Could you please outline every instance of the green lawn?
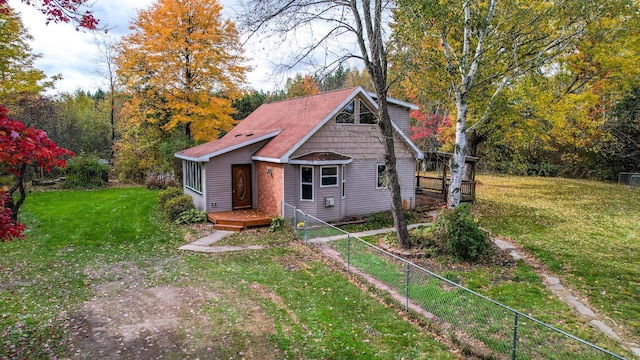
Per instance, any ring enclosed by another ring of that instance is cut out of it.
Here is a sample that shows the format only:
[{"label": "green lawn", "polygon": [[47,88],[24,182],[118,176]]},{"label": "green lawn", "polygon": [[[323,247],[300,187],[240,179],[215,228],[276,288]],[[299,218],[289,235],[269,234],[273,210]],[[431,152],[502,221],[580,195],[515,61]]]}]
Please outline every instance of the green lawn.
[{"label": "green lawn", "polygon": [[640,340],[640,190],[603,182],[554,178],[497,176],[480,175],[477,191],[478,199],[474,209],[482,225],[496,234],[508,236],[523,246],[566,283],[584,295],[596,310],[627,329],[625,337]]},{"label": "green lawn", "polygon": [[128,358],[278,358],[347,358],[354,357],[391,359],[412,358],[455,358],[431,334],[405,321],[395,308],[382,304],[350,282],[343,274],[328,267],[313,249],[286,240],[291,234],[285,231],[282,239],[270,238],[269,242],[277,246],[264,250],[212,255],[178,251],[177,247],[184,243],[182,230],[162,223],[156,208],[157,193],[138,188],[30,193],[20,216],[29,229],[23,241],[0,244],[0,358],[99,358],[107,354]]}]

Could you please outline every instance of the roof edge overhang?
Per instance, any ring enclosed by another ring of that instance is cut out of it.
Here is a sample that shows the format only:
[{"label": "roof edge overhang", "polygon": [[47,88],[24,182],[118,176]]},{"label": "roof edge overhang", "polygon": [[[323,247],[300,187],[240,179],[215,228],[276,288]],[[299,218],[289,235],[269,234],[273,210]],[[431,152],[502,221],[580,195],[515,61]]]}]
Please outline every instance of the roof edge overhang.
[{"label": "roof edge overhang", "polygon": [[[396,99],[391,97],[387,97],[387,102],[396,105],[400,106],[405,107],[411,110],[419,110],[419,108],[417,105],[407,102]],[[368,93],[373,99],[377,98],[377,94],[376,94],[372,92],[368,92]]]},{"label": "roof edge overhang", "polygon": [[296,165],[311,165],[315,166],[330,165],[345,165],[349,164],[353,162],[353,159],[349,159],[347,160],[291,160],[290,159],[289,164]]},{"label": "roof edge overhang", "polygon": [[258,156],[253,156],[252,155],[251,160],[255,161],[259,161],[273,163],[285,163],[287,162],[283,162],[282,159],[275,158],[271,158]]},{"label": "roof edge overhang", "polygon": [[282,130],[278,130],[252,139],[208,154],[196,157],[192,157],[178,153],[174,153],[174,157],[184,160],[200,162],[206,162],[213,158],[238,149],[260,142],[266,140],[270,139],[276,136],[282,132]]},{"label": "roof edge overhang", "polygon": [[422,151],[419,150],[419,149],[409,138],[392,120],[391,122],[392,125],[395,130],[410,148],[414,151],[416,159],[420,160],[424,159],[424,155]]}]

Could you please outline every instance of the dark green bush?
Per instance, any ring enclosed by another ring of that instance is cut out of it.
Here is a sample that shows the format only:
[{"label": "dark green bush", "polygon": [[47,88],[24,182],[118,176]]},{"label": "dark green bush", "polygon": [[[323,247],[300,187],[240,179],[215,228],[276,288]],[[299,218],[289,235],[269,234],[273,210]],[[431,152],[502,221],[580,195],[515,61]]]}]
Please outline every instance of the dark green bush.
[{"label": "dark green bush", "polygon": [[69,188],[96,188],[101,187],[106,184],[108,177],[109,166],[101,162],[97,157],[91,156],[85,156],[79,155],[67,161],[66,176],[66,180],[62,187]]},{"label": "dark green bush", "polygon": [[[444,210],[438,217],[434,225],[437,235],[435,239],[440,242],[439,247],[443,247],[447,253],[461,260],[476,260],[490,248],[489,241],[486,235],[479,227],[470,210],[470,206],[465,204],[457,207],[451,210]],[[441,243],[444,239],[445,243]]]},{"label": "dark green bush", "polygon": [[189,210],[194,209],[193,200],[189,195],[180,195],[169,200],[164,204],[163,211],[169,221],[176,221],[182,213]]},{"label": "dark green bush", "polygon": [[182,189],[175,187],[169,187],[164,190],[159,192],[158,196],[158,200],[160,208],[164,209],[166,202],[176,197],[183,195],[183,193]]},{"label": "dark green bush", "polygon": [[206,212],[202,210],[196,209],[190,209],[179,214],[178,218],[174,222],[179,225],[185,224],[202,223],[207,222]]},{"label": "dark green bush", "polygon": [[271,222],[268,231],[270,232],[274,232],[279,230],[283,228],[285,224],[285,219],[279,216],[278,216],[271,218]]}]

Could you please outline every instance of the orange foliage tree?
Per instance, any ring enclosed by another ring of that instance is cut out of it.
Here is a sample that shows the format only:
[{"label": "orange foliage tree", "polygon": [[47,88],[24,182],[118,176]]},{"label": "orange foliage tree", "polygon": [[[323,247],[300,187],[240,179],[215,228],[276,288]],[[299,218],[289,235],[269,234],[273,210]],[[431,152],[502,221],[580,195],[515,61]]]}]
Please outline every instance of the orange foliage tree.
[{"label": "orange foliage tree", "polygon": [[244,82],[247,69],[243,64],[244,58],[240,50],[239,36],[234,23],[221,17],[221,7],[217,1],[194,0],[190,1],[160,0],[147,9],[140,11],[130,27],[133,32],[122,39],[116,61],[119,76],[131,100],[125,106],[125,115],[131,123],[151,123],[168,132],[180,128],[187,136],[200,140],[214,140],[219,132],[229,130],[235,122],[230,115],[234,112],[231,102],[240,95],[240,87]]}]

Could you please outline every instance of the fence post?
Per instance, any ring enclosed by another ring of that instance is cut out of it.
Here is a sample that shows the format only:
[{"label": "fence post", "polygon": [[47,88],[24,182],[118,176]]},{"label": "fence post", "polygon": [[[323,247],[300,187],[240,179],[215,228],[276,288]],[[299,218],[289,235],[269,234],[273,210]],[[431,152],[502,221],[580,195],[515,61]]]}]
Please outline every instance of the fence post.
[{"label": "fence post", "polygon": [[512,354],[512,360],[516,360],[517,344],[517,340],[518,320],[518,314],[519,313],[515,312],[514,323],[513,337]]},{"label": "fence post", "polygon": [[406,278],[405,276],[406,284],[406,288],[405,295],[406,299],[405,304],[405,309],[408,313],[409,307],[409,286],[410,268],[410,264],[408,261],[406,264]]},{"label": "fence post", "polygon": [[293,212],[294,210],[293,219],[293,224],[294,232],[296,239],[299,239],[298,235],[297,220],[297,208],[294,206]]},{"label": "fence post", "polygon": [[350,272],[350,243],[351,243],[350,239],[350,235],[348,232],[347,237],[347,270],[349,274]]},{"label": "fence post", "polygon": [[304,243],[306,243],[308,239],[308,228],[307,213],[305,210],[304,215]]}]

